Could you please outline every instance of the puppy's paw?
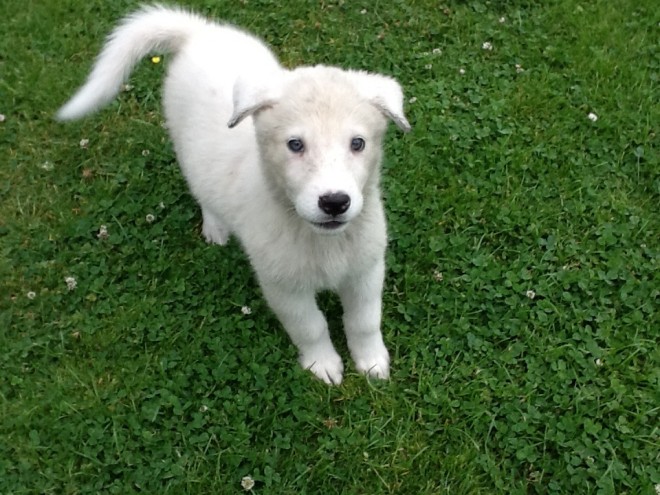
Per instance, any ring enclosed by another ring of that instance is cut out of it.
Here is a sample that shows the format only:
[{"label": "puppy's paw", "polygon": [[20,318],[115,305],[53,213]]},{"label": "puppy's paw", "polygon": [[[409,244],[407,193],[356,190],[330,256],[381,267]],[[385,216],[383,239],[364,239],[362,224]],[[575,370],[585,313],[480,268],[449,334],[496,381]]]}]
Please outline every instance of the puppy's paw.
[{"label": "puppy's paw", "polygon": [[333,348],[320,352],[310,352],[300,355],[299,361],[302,367],[312,372],[315,376],[329,385],[337,385],[341,384],[343,377],[343,363],[340,357]]},{"label": "puppy's paw", "polygon": [[227,244],[229,237],[229,231],[218,221],[208,215],[204,215],[202,230],[202,234],[207,242],[213,244],[217,244],[223,246]]},{"label": "puppy's paw", "polygon": [[358,353],[352,353],[357,370],[371,378],[381,379],[385,380],[389,379],[389,364],[390,362],[389,353],[383,344],[370,349],[363,349]]}]

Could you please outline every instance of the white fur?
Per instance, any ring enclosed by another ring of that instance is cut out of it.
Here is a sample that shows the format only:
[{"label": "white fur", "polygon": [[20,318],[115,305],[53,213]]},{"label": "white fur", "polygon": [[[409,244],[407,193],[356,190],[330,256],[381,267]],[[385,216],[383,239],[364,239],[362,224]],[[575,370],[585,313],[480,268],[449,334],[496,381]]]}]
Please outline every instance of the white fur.
[{"label": "white fur", "polygon": [[[143,8],[123,21],[109,38],[85,85],[57,114],[63,120],[79,118],[112,100],[138,60],[153,50],[174,51],[164,88],[164,105],[167,122],[181,167],[191,190],[203,210],[203,234],[208,242],[224,245],[231,234],[237,236],[249,256],[266,299],[299,350],[301,365],[327,383],[341,383],[344,364],[331,343],[326,320],[314,301],[317,292],[327,288],[338,292],[344,309],[344,323],[349,348],[358,370],[372,377],[389,378],[389,357],[380,330],[386,228],[379,188],[381,142],[389,118],[404,130],[410,129],[403,113],[403,95],[397,82],[384,76],[321,66],[284,70],[262,41],[231,26],[213,23],[183,10],[155,6]],[[321,208],[320,198],[343,193],[351,198],[345,211]],[[305,149],[297,154],[288,148],[290,138],[301,139]],[[364,151],[351,149],[353,138],[365,140]]]}]

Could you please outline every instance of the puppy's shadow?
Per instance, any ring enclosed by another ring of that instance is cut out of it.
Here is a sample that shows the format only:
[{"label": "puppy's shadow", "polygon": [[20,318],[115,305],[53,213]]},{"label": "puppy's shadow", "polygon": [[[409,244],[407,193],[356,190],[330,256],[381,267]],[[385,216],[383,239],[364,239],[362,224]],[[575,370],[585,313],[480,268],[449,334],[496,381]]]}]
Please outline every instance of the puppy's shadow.
[{"label": "puppy's shadow", "polygon": [[342,321],[343,309],[338,295],[330,291],[323,291],[317,295],[317,302],[320,309],[326,317],[332,341],[340,355],[346,360],[348,353],[347,343]]}]

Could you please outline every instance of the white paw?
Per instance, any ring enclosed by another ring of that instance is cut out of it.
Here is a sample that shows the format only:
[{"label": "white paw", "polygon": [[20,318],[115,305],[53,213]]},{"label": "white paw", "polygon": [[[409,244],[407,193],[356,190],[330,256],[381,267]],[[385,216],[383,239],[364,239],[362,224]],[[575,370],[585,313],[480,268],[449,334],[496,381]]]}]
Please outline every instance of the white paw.
[{"label": "white paw", "polygon": [[202,230],[203,235],[206,241],[209,243],[217,244],[223,246],[227,244],[229,237],[229,231],[221,225],[218,221],[207,215],[204,215]]},{"label": "white paw", "polygon": [[312,372],[315,376],[329,385],[337,385],[341,384],[343,377],[343,363],[340,357],[332,347],[328,350],[304,353],[300,355],[299,360],[302,367]]},{"label": "white paw", "polygon": [[388,380],[389,376],[389,366],[390,360],[388,351],[382,343],[369,349],[362,349],[358,352],[353,352],[353,357],[357,370],[371,378]]},{"label": "white paw", "polygon": [[213,229],[206,229],[204,226],[203,231],[204,237],[207,243],[213,244],[217,244],[223,246],[227,244],[229,236],[227,233],[223,232]]}]

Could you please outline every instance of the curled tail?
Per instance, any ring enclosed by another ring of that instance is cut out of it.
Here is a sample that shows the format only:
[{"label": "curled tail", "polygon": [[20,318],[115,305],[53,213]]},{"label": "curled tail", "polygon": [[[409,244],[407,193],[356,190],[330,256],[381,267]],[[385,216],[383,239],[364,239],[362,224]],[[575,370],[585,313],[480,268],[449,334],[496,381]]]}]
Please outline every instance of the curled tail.
[{"label": "curled tail", "polygon": [[208,21],[198,16],[180,9],[173,9],[158,5],[145,7],[124,19],[108,38],[104,47],[97,59],[93,69],[84,85],[76,93],[56,114],[58,120],[75,120],[98,109],[115,98],[137,62],[152,51],[175,51],[193,34],[208,25]]}]

